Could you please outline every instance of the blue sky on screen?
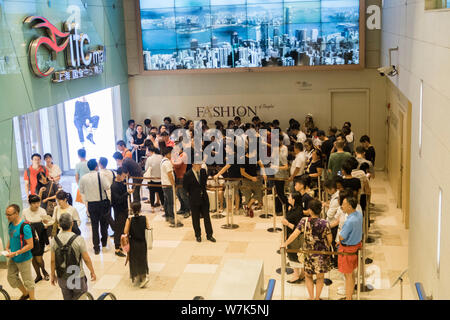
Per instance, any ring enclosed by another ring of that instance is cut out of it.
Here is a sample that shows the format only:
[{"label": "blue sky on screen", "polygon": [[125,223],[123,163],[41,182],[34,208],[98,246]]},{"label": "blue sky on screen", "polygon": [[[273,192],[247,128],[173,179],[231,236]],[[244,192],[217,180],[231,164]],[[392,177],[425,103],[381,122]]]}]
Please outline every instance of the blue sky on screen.
[{"label": "blue sky on screen", "polygon": [[147,9],[163,8],[174,7],[174,0],[140,0],[140,8],[144,10]]}]

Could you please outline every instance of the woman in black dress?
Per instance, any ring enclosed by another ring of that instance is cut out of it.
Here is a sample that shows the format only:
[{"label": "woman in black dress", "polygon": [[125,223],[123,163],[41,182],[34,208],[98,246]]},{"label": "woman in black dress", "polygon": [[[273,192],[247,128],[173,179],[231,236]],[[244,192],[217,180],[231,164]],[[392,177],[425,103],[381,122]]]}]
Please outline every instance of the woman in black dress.
[{"label": "woman in black dress", "polygon": [[145,287],[149,280],[148,275],[149,271],[147,257],[147,245],[145,237],[146,229],[150,229],[150,224],[146,216],[140,215],[141,209],[141,205],[138,201],[131,204],[131,210],[134,216],[130,218],[128,218],[125,226],[124,233],[128,234],[130,247],[128,253],[129,257],[130,275],[133,282],[137,277],[141,288]]},{"label": "woman in black dress", "polygon": [[317,177],[321,177],[322,175],[323,168],[322,161],[322,155],[320,150],[315,148],[314,148],[311,155],[311,159],[308,165],[305,170],[305,175],[307,175],[310,179],[311,184],[310,187],[312,189],[317,189],[318,185],[318,181]]},{"label": "woman in black dress", "polygon": [[[291,195],[288,199],[288,204],[287,208],[286,217],[282,219],[282,224],[287,227],[286,232],[286,240],[290,236],[295,229],[298,224],[304,216],[303,209],[302,196],[299,194],[293,197]],[[306,278],[300,264],[297,253],[288,253],[287,255],[291,265],[292,265],[294,271],[292,280],[288,280],[287,282],[293,284],[298,284]],[[298,240],[290,245],[288,249],[301,249],[302,243],[299,237]]]},{"label": "woman in black dress", "polygon": [[133,140],[131,144],[133,148],[133,159],[139,164],[142,158],[146,154],[145,141],[147,137],[143,131],[143,127],[141,125],[137,125],[136,128],[136,132],[133,136]]}]

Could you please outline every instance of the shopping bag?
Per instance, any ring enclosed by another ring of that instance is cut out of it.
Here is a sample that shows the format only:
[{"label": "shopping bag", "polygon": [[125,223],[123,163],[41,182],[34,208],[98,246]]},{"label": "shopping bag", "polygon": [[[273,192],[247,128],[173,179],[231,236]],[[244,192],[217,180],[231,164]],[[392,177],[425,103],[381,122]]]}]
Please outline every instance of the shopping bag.
[{"label": "shopping bag", "polygon": [[147,250],[151,250],[153,245],[153,228],[149,228],[151,229],[146,229],[145,233],[145,237],[147,245]]}]

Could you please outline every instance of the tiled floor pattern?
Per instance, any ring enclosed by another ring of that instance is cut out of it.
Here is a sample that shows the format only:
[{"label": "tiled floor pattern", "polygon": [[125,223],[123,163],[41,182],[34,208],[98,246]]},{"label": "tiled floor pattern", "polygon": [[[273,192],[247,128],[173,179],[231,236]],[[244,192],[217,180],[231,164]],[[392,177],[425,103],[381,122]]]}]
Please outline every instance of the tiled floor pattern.
[{"label": "tiled floor pattern", "polygon": [[[89,282],[89,291],[96,297],[106,291],[112,292],[120,299],[191,299],[196,296],[202,296],[208,299],[224,264],[229,259],[259,259],[264,261],[264,279],[266,284],[270,278],[277,280],[273,299],[281,299],[281,277],[275,270],[280,267],[281,259],[277,252],[281,239],[281,233],[268,233],[267,228],[273,227],[273,220],[258,218],[259,212],[253,219],[242,216],[235,216],[234,223],[239,225],[239,229],[227,230],[220,227],[226,223],[226,218],[212,220],[214,232],[217,243],[206,241],[204,233],[201,244],[195,241],[191,219],[182,219],[184,227],[173,229],[161,217],[162,213],[158,210],[152,213],[148,205],[144,205],[144,213],[150,216],[154,230],[154,238],[153,249],[149,251],[149,258],[150,281],[146,288],[142,289],[132,283],[129,277],[129,270],[124,258],[114,256],[114,245],[111,237],[108,242],[108,246],[98,257],[93,254],[90,225],[86,223],[84,209],[79,207],[83,221],[81,229],[87,243],[97,276],[97,281],[93,283]],[[376,221],[372,224],[370,233],[376,242],[367,245],[367,256],[373,259],[373,263],[366,266],[366,282],[374,287],[374,291],[361,293],[361,299],[400,299],[400,287],[390,288],[397,276],[408,266],[408,233],[402,225],[402,215],[392,198],[392,193],[385,175],[380,173],[373,182],[372,202],[375,206],[370,216]],[[324,287],[322,298],[335,300],[341,298],[336,289],[344,284],[343,279],[339,272],[333,270],[326,276],[334,281],[330,287]],[[63,299],[59,289],[51,286],[49,282],[42,281],[37,284],[36,293],[38,299]],[[285,283],[285,299],[301,300],[308,298],[304,283],[293,285]],[[6,270],[0,270],[0,282],[14,299],[20,296],[19,292],[10,288],[6,280]],[[404,299],[415,299],[410,287],[407,276],[404,282]],[[50,253],[44,255],[47,270],[50,270]],[[280,227],[280,218],[277,216],[277,226]],[[65,180],[66,185],[72,182]]]}]

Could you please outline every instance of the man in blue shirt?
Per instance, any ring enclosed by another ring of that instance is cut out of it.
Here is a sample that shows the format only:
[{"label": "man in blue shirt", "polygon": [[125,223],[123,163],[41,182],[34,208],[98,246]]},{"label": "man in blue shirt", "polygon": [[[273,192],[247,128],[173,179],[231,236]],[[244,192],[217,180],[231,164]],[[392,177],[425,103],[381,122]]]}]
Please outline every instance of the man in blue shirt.
[{"label": "man in blue shirt", "polygon": [[[20,206],[13,204],[6,208],[6,214],[8,222],[9,222],[8,231],[10,239],[6,248],[9,253],[5,256],[9,258],[8,263],[8,267],[7,278],[9,283],[12,288],[17,288],[23,293],[19,300],[35,300],[34,288],[35,284],[32,277],[31,266],[33,243],[33,236],[31,226],[27,224],[23,229],[23,238],[21,242],[20,228],[24,221],[20,216]],[[22,278],[22,280],[20,279],[19,274]]]},{"label": "man in blue shirt", "polygon": [[355,278],[354,271],[358,265],[357,253],[361,246],[363,223],[362,213],[356,210],[358,203],[351,193],[347,193],[343,198],[341,203],[341,207],[344,213],[349,214],[343,226],[339,236],[339,247],[338,252],[351,253],[356,253],[353,255],[338,255],[338,270],[345,275],[346,300],[352,300],[353,290],[354,292]]}]

